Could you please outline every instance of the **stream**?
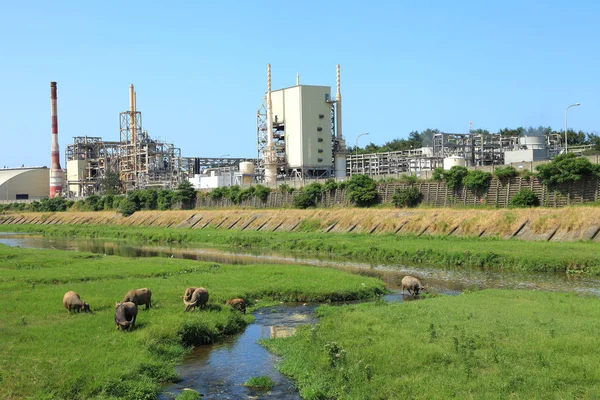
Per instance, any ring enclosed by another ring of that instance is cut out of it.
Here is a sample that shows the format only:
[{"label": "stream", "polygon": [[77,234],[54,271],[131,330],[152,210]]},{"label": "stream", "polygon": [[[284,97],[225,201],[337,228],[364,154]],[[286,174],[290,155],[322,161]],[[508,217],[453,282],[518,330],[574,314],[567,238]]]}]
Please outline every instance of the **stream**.
[{"label": "stream", "polygon": [[[53,238],[16,233],[0,233],[0,244],[25,248],[57,249],[89,252],[127,257],[171,257],[231,264],[298,264],[337,269],[379,277],[383,280],[391,293],[383,297],[385,301],[403,301],[399,289],[400,280],[407,274],[418,276],[433,292],[454,295],[468,288],[501,288],[555,291],[569,291],[600,296],[600,277],[551,273],[529,273],[465,270],[447,270],[436,268],[378,264],[337,260],[331,257],[305,257],[294,254],[255,251],[251,252],[233,252],[220,249],[200,247],[192,245],[152,245],[111,240],[60,238]],[[196,390],[208,399],[300,399],[299,394],[291,381],[277,371],[278,357],[270,353],[256,342],[260,339],[285,336],[293,333],[297,325],[316,322],[314,310],[319,304],[299,304],[293,303],[259,309],[254,314],[255,322],[247,326],[243,332],[216,344],[196,347],[176,369],[182,379],[179,383],[167,385],[159,399],[172,399],[186,388]],[[271,390],[252,389],[242,385],[250,378],[264,375],[269,376],[275,383]]]}]

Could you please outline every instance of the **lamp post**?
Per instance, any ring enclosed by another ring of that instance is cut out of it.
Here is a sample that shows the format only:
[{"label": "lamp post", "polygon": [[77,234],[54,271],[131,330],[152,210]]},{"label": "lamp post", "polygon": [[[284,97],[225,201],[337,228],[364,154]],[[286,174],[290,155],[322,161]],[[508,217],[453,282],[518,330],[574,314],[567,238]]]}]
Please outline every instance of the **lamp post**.
[{"label": "lamp post", "polygon": [[[358,157],[357,159],[358,153],[358,138],[362,137],[360,136],[368,135],[369,133],[368,131],[357,136],[355,143],[355,147],[356,159],[357,165],[358,163]],[[364,172],[364,158],[363,160],[363,174]]]},{"label": "lamp post", "polygon": [[580,106],[580,103],[578,102],[567,107],[565,111],[565,155],[568,151],[568,140],[567,133],[568,135],[567,118],[567,113],[569,109],[570,108],[576,106]]}]

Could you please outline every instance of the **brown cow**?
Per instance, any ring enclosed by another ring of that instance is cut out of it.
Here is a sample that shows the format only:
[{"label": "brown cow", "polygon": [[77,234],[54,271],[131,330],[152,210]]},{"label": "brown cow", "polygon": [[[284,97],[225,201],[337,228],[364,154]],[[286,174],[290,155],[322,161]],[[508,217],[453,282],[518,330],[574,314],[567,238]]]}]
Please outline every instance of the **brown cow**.
[{"label": "brown cow", "polygon": [[147,288],[142,288],[135,290],[130,290],[125,296],[121,302],[122,303],[128,302],[132,302],[137,305],[141,305],[145,304],[148,310],[151,306],[151,300],[152,292]]},{"label": "brown cow", "polygon": [[411,295],[413,294],[418,295],[420,290],[424,290],[427,291],[427,288],[421,284],[421,282],[417,278],[408,275],[403,278],[401,282],[402,293],[403,295],[406,288],[410,296]]},{"label": "brown cow", "polygon": [[188,287],[184,293],[184,296],[181,296],[184,300],[189,302],[194,292],[197,288],[195,287]]},{"label": "brown cow", "polygon": [[189,302],[184,299],[185,308],[184,312],[188,311],[193,308],[197,307],[204,308],[208,301],[209,295],[207,289],[201,287],[196,289],[193,293],[191,298]]},{"label": "brown cow", "polygon": [[246,313],[246,306],[245,301],[241,298],[235,298],[233,299],[227,300],[226,305],[230,305],[233,309],[236,309],[244,313]]},{"label": "brown cow", "polygon": [[88,303],[82,301],[80,297],[75,291],[70,291],[64,294],[63,301],[63,305],[70,313],[73,309],[79,313],[81,311],[86,312],[90,312],[90,308]]}]

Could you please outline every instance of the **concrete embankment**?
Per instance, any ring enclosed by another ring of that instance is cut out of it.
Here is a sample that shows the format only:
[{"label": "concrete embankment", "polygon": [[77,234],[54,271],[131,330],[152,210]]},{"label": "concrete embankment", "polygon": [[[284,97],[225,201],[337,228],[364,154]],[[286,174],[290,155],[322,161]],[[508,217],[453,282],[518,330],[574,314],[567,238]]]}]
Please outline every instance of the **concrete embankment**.
[{"label": "concrete embankment", "polygon": [[366,233],[375,235],[385,233],[423,235],[440,235],[515,238],[526,240],[561,241],[588,240],[600,241],[600,208],[590,207],[567,207],[559,209],[542,208],[510,210],[442,209],[418,209],[414,210],[341,208],[308,210],[275,209],[267,210],[222,209],[216,210],[162,211],[140,211],[126,218],[115,212],[68,212],[46,213],[20,213],[0,215],[0,225],[27,224],[50,225],[105,225],[196,229],[214,228],[235,231],[263,231],[267,232],[314,231],[337,233]]}]

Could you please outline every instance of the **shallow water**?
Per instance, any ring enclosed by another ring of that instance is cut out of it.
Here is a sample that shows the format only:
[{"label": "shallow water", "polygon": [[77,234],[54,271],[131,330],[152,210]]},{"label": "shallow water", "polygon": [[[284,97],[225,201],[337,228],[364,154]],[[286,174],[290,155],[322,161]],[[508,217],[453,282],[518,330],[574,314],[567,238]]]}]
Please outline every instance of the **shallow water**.
[{"label": "shallow water", "polygon": [[[229,252],[219,249],[197,247],[193,245],[172,246],[143,244],[112,240],[52,238],[10,233],[0,233],[0,243],[11,246],[82,251],[128,257],[171,257],[232,264],[298,264],[340,269],[362,274],[380,277],[392,292],[384,297],[384,301],[393,302],[415,299],[411,297],[403,297],[399,291],[400,280],[407,274],[418,276],[433,292],[455,295],[469,288],[502,288],[553,291],[572,291],[600,296],[600,277],[547,273],[476,271],[404,266],[353,262],[324,257],[319,258],[269,252]],[[285,336],[293,333],[297,325],[315,322],[314,310],[318,304],[281,304],[280,306],[261,309],[255,312],[256,321],[239,334],[217,344],[197,347],[177,369],[183,381],[165,387],[159,399],[171,399],[185,388],[190,388],[202,393],[208,399],[301,399],[291,381],[277,371],[278,357],[270,353],[256,342],[260,339]],[[247,388],[243,385],[249,378],[268,375],[276,383],[271,390],[266,391]]]},{"label": "shallow water", "polygon": [[330,257],[303,256],[296,254],[285,254],[268,251],[228,251],[191,244],[179,245],[149,245],[145,243],[135,243],[109,239],[87,239],[55,238],[0,232],[0,243],[12,246],[18,246],[26,248],[44,248],[91,252],[95,253],[128,257],[172,257],[230,264],[297,264],[339,269],[381,278],[389,289],[399,289],[401,278],[408,274],[419,277],[433,292],[457,294],[468,288],[493,288],[524,289],[550,291],[572,291],[584,294],[600,295],[600,277],[573,274],[541,272],[539,273],[467,270],[434,268],[349,261]]}]

